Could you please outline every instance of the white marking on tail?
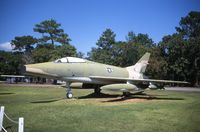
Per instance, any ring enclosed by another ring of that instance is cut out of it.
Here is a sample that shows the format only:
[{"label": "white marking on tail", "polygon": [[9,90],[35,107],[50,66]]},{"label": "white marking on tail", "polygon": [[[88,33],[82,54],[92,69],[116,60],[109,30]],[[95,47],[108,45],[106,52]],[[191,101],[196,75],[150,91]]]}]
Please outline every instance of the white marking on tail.
[{"label": "white marking on tail", "polygon": [[150,53],[145,53],[141,58],[135,65],[127,67],[126,68],[129,74],[129,78],[139,79],[143,79],[144,77],[143,78],[143,73],[144,73],[148,64],[149,59],[150,55]]}]

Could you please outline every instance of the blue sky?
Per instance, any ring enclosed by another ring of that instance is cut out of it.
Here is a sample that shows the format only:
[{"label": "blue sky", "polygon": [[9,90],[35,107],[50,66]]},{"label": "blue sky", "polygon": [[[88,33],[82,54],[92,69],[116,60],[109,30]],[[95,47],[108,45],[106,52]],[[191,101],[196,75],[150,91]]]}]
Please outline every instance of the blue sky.
[{"label": "blue sky", "polygon": [[106,28],[111,28],[116,34],[116,40],[124,40],[129,31],[132,31],[136,33],[143,33],[148,34],[151,39],[156,43],[160,41],[164,35],[168,35],[175,32],[175,27],[179,25],[180,18],[185,16],[191,11],[200,11],[200,0],[0,0],[0,50],[10,50],[9,42],[16,36],[28,35],[32,35],[35,37],[40,37],[40,34],[33,32],[34,25],[40,23],[41,21],[53,18],[59,23],[61,23],[63,30],[69,35],[72,40],[72,44],[80,51],[86,54],[87,52],[91,50],[91,47],[95,47],[96,43],[98,39],[102,33]]}]

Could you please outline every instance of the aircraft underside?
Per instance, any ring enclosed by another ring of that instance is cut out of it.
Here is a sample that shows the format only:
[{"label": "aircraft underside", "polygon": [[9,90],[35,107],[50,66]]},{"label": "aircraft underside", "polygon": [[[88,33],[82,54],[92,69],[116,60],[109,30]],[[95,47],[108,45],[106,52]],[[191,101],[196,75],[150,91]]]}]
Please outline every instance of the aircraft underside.
[{"label": "aircraft underside", "polygon": [[[66,97],[68,98],[72,98],[73,96],[72,92],[71,87],[70,88],[71,83],[76,82],[81,82],[82,84],[81,88],[86,89],[84,88],[89,88],[94,89],[94,91],[95,95],[100,96],[102,90],[117,92],[121,92],[123,96],[128,96],[132,94],[139,94],[143,92],[145,88],[148,88],[148,84],[136,84],[138,85],[131,84],[127,82],[123,81],[118,81],[117,83],[114,81],[97,81],[97,80],[84,77],[74,77],[66,78],[65,76],[66,86]],[[139,86],[141,87],[138,87]]]}]

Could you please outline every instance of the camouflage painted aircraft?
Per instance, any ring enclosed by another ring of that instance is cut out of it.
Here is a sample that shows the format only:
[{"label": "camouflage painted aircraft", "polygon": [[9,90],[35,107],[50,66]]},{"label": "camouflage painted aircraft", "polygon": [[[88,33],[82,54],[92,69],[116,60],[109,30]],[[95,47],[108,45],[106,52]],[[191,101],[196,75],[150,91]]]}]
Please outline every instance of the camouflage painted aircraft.
[{"label": "camouflage painted aircraft", "polygon": [[150,53],[146,53],[135,65],[123,68],[110,65],[103,64],[91,61],[84,59],[72,57],[65,57],[57,60],[53,62],[50,62],[34,64],[25,65],[26,69],[26,74],[36,76],[48,78],[53,79],[62,80],[66,82],[66,94],[67,98],[72,98],[73,96],[70,84],[74,82],[83,82],[82,88],[94,88],[94,93],[99,94],[102,89],[116,91],[121,91],[125,95],[132,93],[135,94],[143,92],[145,88],[151,87],[149,88],[156,89],[162,87],[167,83],[188,83],[183,81],[161,80],[149,79],[145,79],[144,73],[147,66],[150,55]]}]

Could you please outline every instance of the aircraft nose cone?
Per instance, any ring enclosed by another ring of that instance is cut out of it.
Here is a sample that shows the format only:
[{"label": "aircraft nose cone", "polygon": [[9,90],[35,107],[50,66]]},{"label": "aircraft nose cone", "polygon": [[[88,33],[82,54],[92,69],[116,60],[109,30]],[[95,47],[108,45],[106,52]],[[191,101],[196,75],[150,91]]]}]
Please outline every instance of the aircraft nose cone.
[{"label": "aircraft nose cone", "polygon": [[53,74],[49,72],[47,72],[48,67],[45,67],[46,63],[42,63],[44,64],[33,64],[25,65],[25,74],[28,75],[34,76],[47,77],[57,77],[57,75],[55,74]]},{"label": "aircraft nose cone", "polygon": [[44,74],[44,71],[38,68],[33,67],[35,66],[29,65],[25,65],[25,69],[24,67],[25,73],[27,75],[31,75],[40,74]]},{"label": "aircraft nose cone", "polygon": [[36,68],[34,68],[26,67],[26,72],[25,73],[29,75],[29,74],[40,73],[41,73],[41,70]]}]

